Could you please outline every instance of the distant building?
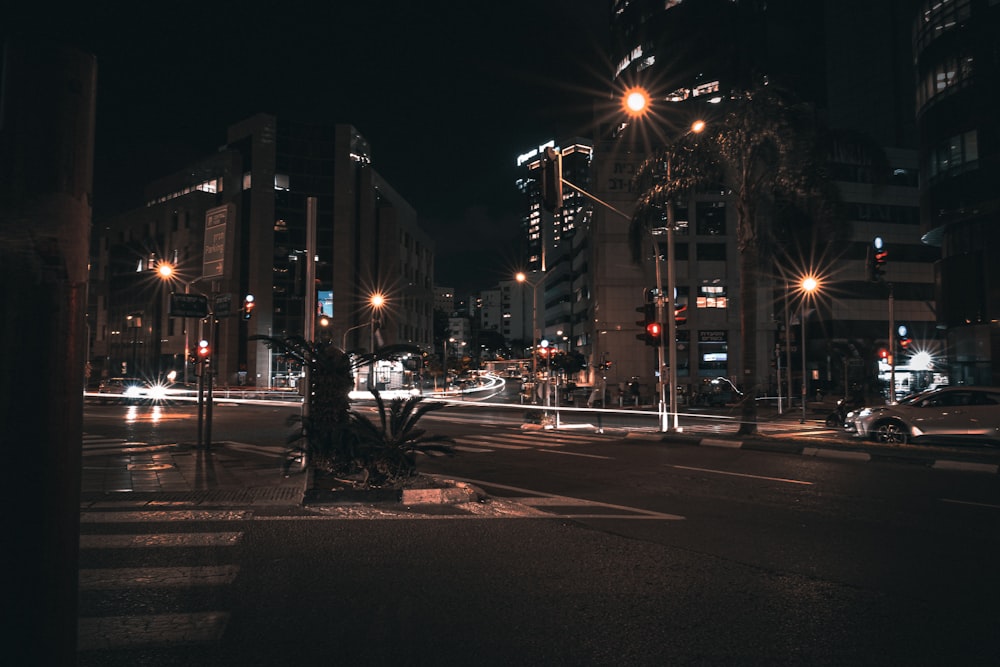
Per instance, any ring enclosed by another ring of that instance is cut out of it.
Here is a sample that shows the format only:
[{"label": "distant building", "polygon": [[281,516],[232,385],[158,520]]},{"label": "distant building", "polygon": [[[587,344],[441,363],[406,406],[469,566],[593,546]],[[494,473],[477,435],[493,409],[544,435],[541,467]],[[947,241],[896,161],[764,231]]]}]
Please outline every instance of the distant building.
[{"label": "distant building", "polygon": [[449,315],[456,310],[456,294],[454,288],[435,285],[434,290],[434,309],[445,313]]},{"label": "distant building", "polygon": [[[212,302],[227,298],[231,315],[221,317],[215,356],[220,384],[283,384],[302,373],[295,362],[248,338],[254,335],[328,337],[350,349],[370,349],[373,343],[409,343],[429,350],[432,342],[434,244],[419,227],[414,209],[372,168],[371,152],[365,139],[350,125],[295,123],[261,113],[229,128],[227,144],[218,153],[147,186],[147,206],[95,225],[95,255],[91,299],[102,306],[92,354],[103,358],[106,374],[118,374],[124,362],[130,374],[161,375],[169,371],[192,375],[184,362],[200,332],[195,319],[168,316],[169,291],[206,293]],[[151,272],[161,260],[176,264],[180,279],[167,286]],[[311,250],[314,256],[315,304],[306,302]],[[253,294],[256,304],[250,320],[239,316],[245,294]],[[375,292],[384,295],[386,304],[375,313],[369,300]],[[305,331],[307,310],[316,312],[317,330]],[[219,226],[213,239],[204,234],[208,215]],[[310,216],[315,220],[315,239],[309,240]],[[376,317],[381,323],[377,338],[371,324]],[[128,314],[143,314],[139,328]]]},{"label": "distant building", "polygon": [[[818,239],[815,251],[800,247],[794,263],[781,256],[761,280],[760,307],[751,326],[758,328],[755,376],[766,379],[764,391],[788,393],[787,364],[794,368],[792,387],[796,394],[804,378],[810,390],[841,390],[856,378],[873,376],[880,348],[888,344],[887,285],[867,280],[867,252],[874,236],[882,236],[892,249],[886,278],[893,283],[896,322],[908,324],[914,341],[934,346],[933,250],[921,245],[917,211],[917,166],[912,103],[908,103],[908,3],[831,3],[771,2],[612,0],[612,60],[616,65],[612,85],[615,96],[637,84],[649,90],[660,112],[644,129],[624,122],[605,124],[614,114],[597,117],[585,188],[603,204],[580,198],[585,207],[568,233],[559,215],[549,215],[541,205],[537,165],[545,144],[518,158],[527,171],[518,185],[529,197],[524,229],[531,251],[523,261],[545,279],[540,300],[541,329],[571,331],[572,346],[587,357],[591,381],[604,374],[610,384],[638,377],[651,388],[658,375],[656,351],[635,339],[642,331],[640,309],[656,286],[654,256],[667,268],[664,238],[651,237],[640,265],[631,262],[627,237],[628,219],[636,203],[631,178],[650,150],[686,128],[686,120],[719,113],[730,93],[765,79],[783,85],[817,107],[835,133],[865,133],[883,148],[889,163],[888,173],[872,173],[870,156],[849,139],[834,143],[828,167],[844,201],[845,225],[838,239]],[[675,257],[676,306],[685,310],[677,331],[677,375],[683,390],[694,392],[719,375],[742,384],[738,261],[735,213],[726,193],[703,191],[676,205]],[[784,279],[790,270],[818,269],[828,279],[820,309],[806,318],[807,365],[801,367],[799,312],[784,313]],[[842,52],[848,34],[855,47]],[[709,41],[718,48],[698,48]]]}]

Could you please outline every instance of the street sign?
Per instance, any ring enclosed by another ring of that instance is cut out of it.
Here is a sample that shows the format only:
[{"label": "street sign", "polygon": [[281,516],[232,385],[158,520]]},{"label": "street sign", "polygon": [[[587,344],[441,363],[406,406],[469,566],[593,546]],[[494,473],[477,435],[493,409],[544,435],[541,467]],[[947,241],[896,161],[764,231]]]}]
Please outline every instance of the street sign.
[{"label": "street sign", "polygon": [[224,317],[232,314],[232,293],[218,293],[213,295],[213,314],[217,317]]},{"label": "street sign", "polygon": [[207,316],[209,311],[208,306],[208,300],[206,296],[201,294],[183,294],[171,293],[169,304],[169,315],[173,317],[188,317],[201,319]]}]

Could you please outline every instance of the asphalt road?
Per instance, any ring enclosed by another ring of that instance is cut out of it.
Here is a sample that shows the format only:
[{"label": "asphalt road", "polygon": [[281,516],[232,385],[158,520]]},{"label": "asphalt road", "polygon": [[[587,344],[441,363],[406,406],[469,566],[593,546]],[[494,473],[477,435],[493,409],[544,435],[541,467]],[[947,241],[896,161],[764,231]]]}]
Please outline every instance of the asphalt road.
[{"label": "asphalt road", "polygon": [[[83,596],[84,613],[109,614],[115,609],[226,611],[225,629],[216,640],[198,644],[170,643],[151,649],[83,652],[81,664],[350,664],[487,665],[842,664],[992,665],[1000,663],[1000,573],[1000,485],[995,474],[933,469],[917,464],[829,460],[782,453],[647,442],[610,434],[522,432],[517,426],[445,420],[427,421],[429,429],[454,435],[461,449],[455,458],[422,460],[422,470],[474,481],[495,498],[515,499],[532,509],[534,518],[380,518],[361,512],[352,518],[309,511],[268,516],[256,512],[232,521],[165,520],[162,511],[126,528],[116,523],[86,525],[87,533],[238,531],[242,537],[237,547],[85,551],[80,568],[176,566],[187,562],[238,567],[233,581],[198,593],[189,588],[137,597],[101,591]],[[191,424],[183,408],[128,419],[124,407],[88,408],[85,430],[121,428],[135,438],[181,439]],[[252,442],[281,437],[285,430],[280,408],[216,408],[218,438]]]}]

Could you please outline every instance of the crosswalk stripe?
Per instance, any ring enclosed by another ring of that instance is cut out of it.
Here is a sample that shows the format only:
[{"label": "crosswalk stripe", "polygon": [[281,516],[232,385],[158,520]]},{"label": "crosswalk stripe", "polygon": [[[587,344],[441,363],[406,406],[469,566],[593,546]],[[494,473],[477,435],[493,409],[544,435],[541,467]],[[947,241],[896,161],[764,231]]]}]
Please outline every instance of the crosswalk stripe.
[{"label": "crosswalk stripe", "polygon": [[234,581],[239,571],[239,566],[233,565],[216,566],[152,567],[130,568],[83,569],[79,571],[79,590],[122,590],[140,588],[167,588],[228,585]]},{"label": "crosswalk stripe", "polygon": [[199,643],[215,641],[221,638],[230,617],[230,613],[215,611],[197,613],[96,617],[83,617],[78,620],[78,651],[84,651],[182,643]]},{"label": "crosswalk stripe", "polygon": [[495,442],[489,439],[482,439],[482,441],[478,438],[463,436],[454,440],[461,445],[484,446],[495,448],[513,450],[521,450],[530,449],[530,447],[526,445],[509,445]]},{"label": "crosswalk stripe", "polygon": [[102,523],[134,523],[180,521],[237,521],[246,519],[252,512],[243,510],[154,510],[152,511],[94,511],[82,512],[80,518],[81,523],[93,524]]},{"label": "crosswalk stripe", "polygon": [[215,547],[234,546],[239,543],[242,537],[242,532],[217,532],[213,533],[167,533],[145,534],[84,534],[80,536],[80,549],[116,549],[174,547]]}]

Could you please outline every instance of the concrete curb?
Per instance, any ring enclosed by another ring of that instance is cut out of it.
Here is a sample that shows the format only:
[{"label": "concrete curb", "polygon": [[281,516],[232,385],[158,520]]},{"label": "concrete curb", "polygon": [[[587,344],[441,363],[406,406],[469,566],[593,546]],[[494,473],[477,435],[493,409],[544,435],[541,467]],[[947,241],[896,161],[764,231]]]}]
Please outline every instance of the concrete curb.
[{"label": "concrete curb", "polygon": [[745,439],[734,437],[720,436],[708,437],[669,432],[630,432],[625,439],[651,442],[680,444],[784,453],[830,459],[869,462],[891,462],[923,465],[933,469],[1000,474],[1000,453],[960,452],[944,454],[935,447],[907,449],[862,443],[851,445],[843,445],[836,443],[827,443],[820,445],[789,444],[768,439],[766,436],[751,436]]}]

